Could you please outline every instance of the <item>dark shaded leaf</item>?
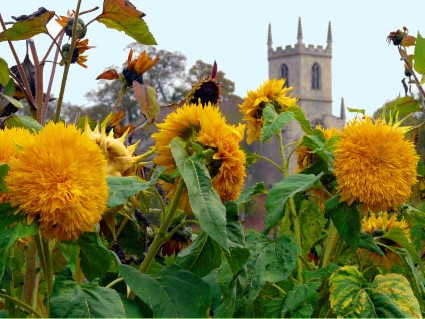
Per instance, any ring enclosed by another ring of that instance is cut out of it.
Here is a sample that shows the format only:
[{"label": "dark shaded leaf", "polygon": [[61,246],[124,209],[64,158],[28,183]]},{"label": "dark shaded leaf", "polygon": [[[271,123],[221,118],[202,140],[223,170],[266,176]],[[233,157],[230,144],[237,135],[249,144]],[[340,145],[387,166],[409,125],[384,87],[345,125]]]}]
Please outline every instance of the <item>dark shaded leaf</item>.
[{"label": "dark shaded leaf", "polygon": [[107,248],[105,247],[98,234],[94,232],[86,233],[78,238],[78,244],[80,247],[80,259],[81,267],[85,276],[90,280],[97,278],[103,278],[108,271],[111,261],[110,254]]},{"label": "dark shaded leaf", "polygon": [[379,247],[376,243],[372,235],[367,233],[361,232],[360,235],[360,239],[358,247],[363,248],[376,253],[379,255],[384,256],[385,254]]}]

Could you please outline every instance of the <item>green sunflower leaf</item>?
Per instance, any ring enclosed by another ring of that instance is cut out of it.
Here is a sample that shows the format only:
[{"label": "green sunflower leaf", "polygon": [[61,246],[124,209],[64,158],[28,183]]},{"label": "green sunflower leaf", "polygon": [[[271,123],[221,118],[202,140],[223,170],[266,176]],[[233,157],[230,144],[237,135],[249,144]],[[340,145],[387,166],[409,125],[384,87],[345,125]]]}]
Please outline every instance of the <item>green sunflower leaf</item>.
[{"label": "green sunflower leaf", "polygon": [[13,113],[11,116],[7,118],[4,124],[7,127],[20,127],[28,129],[35,132],[39,132],[43,127],[41,124],[31,117],[25,115],[17,116]]},{"label": "green sunflower leaf", "polygon": [[198,157],[189,157],[184,147],[184,142],[178,138],[174,138],[170,145],[173,156],[180,173],[186,185],[188,193],[190,205],[195,216],[198,220],[202,229],[213,239],[227,252],[229,252],[228,237],[226,231],[226,219],[225,208],[221,201],[219,196],[213,187],[209,173],[205,166],[201,161],[202,159]]},{"label": "green sunflower leaf", "polygon": [[320,175],[312,175],[296,174],[288,176],[283,180],[273,185],[266,198],[266,211],[267,209],[263,234],[268,234],[273,227],[280,222],[284,215],[287,201],[288,199],[298,193],[308,190],[316,183],[318,183],[323,173],[318,174]]},{"label": "green sunflower leaf", "polygon": [[376,253],[381,256],[384,256],[385,254],[379,247],[374,239],[372,235],[367,233],[362,232],[360,233],[360,237],[359,246],[357,247],[363,248]]},{"label": "green sunflower leaf", "polygon": [[80,261],[82,270],[84,274],[88,280],[92,280],[96,278],[103,278],[108,271],[111,261],[109,250],[105,247],[98,234],[94,232],[86,233],[78,238],[78,244],[80,248]]},{"label": "green sunflower leaf", "polygon": [[10,41],[17,40],[21,40],[28,39],[38,34],[43,33],[49,33],[46,26],[49,21],[54,17],[55,13],[54,11],[49,11],[42,7],[32,14],[28,16],[23,16],[17,17],[18,21],[13,24],[13,26],[0,33],[0,42],[10,40]]},{"label": "green sunflower leaf", "polygon": [[142,181],[139,177],[133,176],[129,177],[125,177],[107,176],[107,182],[109,189],[109,196],[107,204],[108,207],[112,207],[125,204],[129,198],[138,193],[149,188],[153,184],[149,181]]},{"label": "green sunflower leaf", "polygon": [[127,0],[104,0],[103,10],[102,14],[95,19],[106,26],[106,27],[122,31],[140,43],[147,45],[153,45],[157,44],[156,41],[142,18],[145,14],[137,9]]},{"label": "green sunflower leaf", "polygon": [[425,40],[421,35],[418,31],[418,33],[416,39],[416,43],[414,53],[414,67],[415,71],[421,74],[425,74]]},{"label": "green sunflower leaf", "polygon": [[250,271],[248,282],[249,289],[248,298],[252,301],[256,299],[265,283],[275,283],[287,279],[292,273],[296,266],[297,261],[297,257],[300,252],[298,247],[293,237],[287,235],[283,235],[275,240],[272,240],[262,234],[252,231],[247,236],[247,244],[250,251],[250,256],[247,262],[247,267]]},{"label": "green sunflower leaf", "polygon": [[348,206],[345,202],[339,202],[339,194],[329,199],[325,204],[325,212],[331,219],[338,231],[339,235],[343,238],[353,251],[355,251],[359,245],[360,241],[361,220],[359,211],[355,205]]},{"label": "green sunflower leaf", "polygon": [[122,277],[136,295],[152,309],[153,313],[153,317],[174,318],[178,317],[189,318],[202,318],[206,317],[211,306],[211,296],[208,285],[200,278],[194,274],[188,271],[180,269],[176,266],[168,268],[161,272],[157,278],[141,273],[135,268],[125,265],[120,265],[119,270]]},{"label": "green sunflower leaf", "polygon": [[273,105],[268,102],[263,110],[262,115],[265,122],[261,129],[260,140],[261,143],[265,142],[278,132],[287,124],[294,118],[294,113],[288,111],[284,112],[278,114],[275,110]]},{"label": "green sunflower leaf", "polygon": [[240,195],[237,201],[238,206],[247,202],[251,199],[252,196],[259,194],[265,194],[268,192],[265,188],[264,182],[259,182],[243,190]]},{"label": "green sunflower leaf", "polygon": [[293,107],[289,107],[287,111],[293,113],[296,120],[297,120],[301,127],[303,131],[307,134],[312,134],[313,130],[311,127],[310,122],[306,117],[302,109],[298,106],[291,106]]},{"label": "green sunflower leaf", "polygon": [[6,87],[9,81],[9,68],[7,62],[2,58],[0,58],[0,85],[3,85],[1,86]]},{"label": "green sunflower leaf", "polygon": [[50,311],[50,317],[59,318],[107,318],[112,316],[115,318],[126,318],[124,306],[118,293],[112,289],[99,286],[97,280],[79,285],[74,280],[70,269],[66,266],[60,273],[55,281],[50,299],[51,306]]},{"label": "green sunflower leaf", "polygon": [[353,266],[344,266],[336,271],[329,279],[330,289],[330,305],[336,316],[341,317],[372,318],[391,317],[396,318],[421,317],[421,313],[419,305],[406,278],[401,275],[392,273],[384,275],[377,275],[372,283],[367,283],[362,274]]}]

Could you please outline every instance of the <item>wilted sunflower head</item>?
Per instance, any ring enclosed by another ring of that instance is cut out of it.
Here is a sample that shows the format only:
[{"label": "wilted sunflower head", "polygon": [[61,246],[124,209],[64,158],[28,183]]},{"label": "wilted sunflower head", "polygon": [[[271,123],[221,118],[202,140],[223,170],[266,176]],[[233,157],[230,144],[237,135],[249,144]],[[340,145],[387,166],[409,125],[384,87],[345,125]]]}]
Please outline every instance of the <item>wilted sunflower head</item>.
[{"label": "wilted sunflower head", "polygon": [[[152,137],[155,141],[155,152],[158,154],[154,161],[157,165],[165,167],[165,173],[172,173],[176,167],[169,144],[176,137],[181,137],[187,142],[189,154],[193,154],[192,147],[195,144],[203,149],[205,154],[205,163],[211,177],[213,186],[218,193],[223,202],[238,198],[243,185],[245,174],[245,154],[240,148],[239,144],[243,138],[244,126],[234,126],[227,124],[218,107],[211,104],[204,105],[200,103],[197,104],[185,104],[166,117],[163,123],[158,124],[159,132],[152,135]],[[173,184],[163,183],[163,187],[167,190],[167,195],[170,199],[174,194],[177,183],[177,179]],[[186,192],[181,199],[181,207],[187,211],[191,211]]]},{"label": "wilted sunflower head", "polygon": [[194,86],[193,84],[192,90],[187,94],[186,99],[187,103],[196,104],[200,101],[203,105],[210,103],[219,106],[221,102],[221,91],[222,85],[218,82],[216,78],[209,77],[205,78],[201,78]]},{"label": "wilted sunflower head", "polygon": [[[34,138],[32,134],[28,130],[21,128],[6,128],[0,131],[0,164],[8,164],[12,159],[16,159],[26,144],[31,142]],[[8,201],[9,197],[8,193],[0,193],[0,203]]]},{"label": "wilted sunflower head", "polygon": [[239,110],[243,115],[243,119],[247,124],[247,143],[250,144],[260,139],[260,131],[264,123],[262,116],[262,113],[266,103],[272,103],[277,113],[285,112],[288,108],[296,105],[297,99],[287,95],[292,89],[292,87],[286,87],[284,78],[280,79],[273,79],[265,81],[256,91],[248,91],[247,95],[239,106]]},{"label": "wilted sunflower head", "polygon": [[384,268],[389,270],[396,263],[400,262],[399,256],[385,247],[401,247],[400,245],[389,239],[385,238],[385,234],[389,232],[391,229],[398,228],[403,232],[405,237],[410,241],[410,227],[403,219],[397,220],[397,215],[395,214],[390,215],[386,212],[378,214],[372,214],[363,218],[362,223],[362,231],[368,234],[372,235],[379,248],[380,248],[384,255],[379,255],[378,253],[363,249],[361,249],[361,253],[366,256],[367,259],[371,260],[373,264],[380,265]]},{"label": "wilted sunflower head", "polygon": [[[88,41],[90,40],[86,39],[82,40],[78,39],[75,45],[75,47],[72,54],[71,63],[76,63],[85,68],[87,68],[86,61],[87,63],[87,55],[82,55],[83,53],[89,49],[94,48],[94,46],[88,46]],[[62,46],[62,53],[65,59],[66,58],[70,55],[71,48],[71,44],[67,43]],[[63,59],[60,63],[62,66],[65,62]]]},{"label": "wilted sunflower head", "polygon": [[106,181],[105,169],[105,160],[101,150],[92,140],[73,125],[66,126],[62,123],[48,123],[32,141],[26,144],[19,157],[10,161],[10,173],[6,178],[6,183],[10,192],[10,201],[13,206],[17,206],[21,212],[27,215],[29,223],[37,219],[44,236],[61,240],[76,240],[81,233],[93,231],[93,226],[99,222],[106,207],[106,203],[109,193]]},{"label": "wilted sunflower head", "polygon": [[380,120],[373,122],[371,118],[367,117],[363,119],[356,119],[351,122],[342,130],[339,140],[335,145],[335,158],[334,165],[337,184],[337,190],[341,196],[341,201],[345,201],[350,205],[358,202],[362,211],[380,212],[395,209],[409,198],[412,187],[417,181],[416,166],[419,158],[417,154],[413,143],[405,139],[404,130],[396,126],[388,125]]},{"label": "wilted sunflower head", "polygon": [[132,145],[128,146],[125,145],[125,139],[129,130],[125,132],[118,138],[114,138],[114,131],[112,128],[107,135],[106,131],[106,127],[113,115],[112,113],[101,123],[100,128],[98,124],[92,131],[87,119],[85,125],[85,133],[99,146],[107,160],[106,167],[106,174],[109,176],[128,176],[135,175],[138,163],[142,156],[133,156],[136,149],[140,141],[139,141]]},{"label": "wilted sunflower head", "polygon": [[143,85],[143,74],[155,65],[159,59],[159,55],[152,59],[147,55],[146,51],[143,51],[141,55],[136,59],[132,59],[133,54],[133,50],[131,49],[128,56],[127,67],[123,71],[123,75],[125,79],[127,87],[131,87],[134,80]]}]

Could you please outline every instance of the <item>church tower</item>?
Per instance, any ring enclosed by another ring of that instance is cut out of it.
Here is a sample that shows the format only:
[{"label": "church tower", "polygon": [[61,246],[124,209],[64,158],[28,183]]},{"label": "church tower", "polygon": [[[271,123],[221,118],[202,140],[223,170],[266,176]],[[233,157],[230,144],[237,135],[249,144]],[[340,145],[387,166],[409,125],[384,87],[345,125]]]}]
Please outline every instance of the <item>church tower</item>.
[{"label": "church tower", "polygon": [[[268,56],[268,68],[269,78],[285,78],[287,86],[293,87],[292,94],[300,97],[297,103],[303,110],[312,127],[319,125],[325,128],[343,128],[345,120],[344,102],[341,98],[341,110],[339,116],[333,116],[332,111],[332,37],[331,23],[329,22],[326,38],[326,46],[320,45],[304,44],[303,39],[303,33],[301,19],[299,17],[295,44],[273,48],[272,32],[271,25],[268,26],[267,48]],[[253,170],[253,182],[263,180],[269,185],[281,179],[272,167],[259,167]],[[283,128],[282,135],[285,143],[301,140],[304,133],[297,122],[293,121]],[[273,139],[260,146],[256,146],[257,150],[264,155],[280,163],[278,140]],[[291,173],[295,168],[295,155],[293,155],[289,167]],[[268,166],[267,162],[261,165]],[[255,176],[257,172],[260,176]]]}]

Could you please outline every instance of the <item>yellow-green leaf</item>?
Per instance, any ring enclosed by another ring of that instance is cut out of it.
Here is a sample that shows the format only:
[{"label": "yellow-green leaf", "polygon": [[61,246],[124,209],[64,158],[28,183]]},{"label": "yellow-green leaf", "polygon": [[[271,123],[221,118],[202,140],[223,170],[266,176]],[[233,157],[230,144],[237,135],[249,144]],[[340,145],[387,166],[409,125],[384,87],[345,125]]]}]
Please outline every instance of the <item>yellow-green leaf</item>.
[{"label": "yellow-green leaf", "polygon": [[421,74],[425,74],[425,40],[418,31],[414,53],[414,67],[415,71]]},{"label": "yellow-green leaf", "polygon": [[4,59],[0,58],[0,85],[2,85],[4,87],[8,84],[9,80],[9,68],[7,63]]},{"label": "yellow-green leaf", "polygon": [[17,22],[10,28],[0,33],[0,41],[15,40],[21,40],[28,39],[38,34],[43,33],[47,33],[48,31],[46,27],[47,23],[52,19],[55,14],[55,11],[49,11],[42,7],[32,14],[28,16],[23,16],[19,17]]},{"label": "yellow-green leaf", "polygon": [[369,318],[388,317],[402,318],[421,317],[420,307],[418,301],[415,297],[407,279],[401,275],[392,273],[384,275],[377,275],[372,283],[368,283],[355,266],[344,266],[331,275],[329,279],[330,291],[330,305],[336,316],[341,317]]},{"label": "yellow-green leaf", "polygon": [[157,100],[155,88],[142,84],[137,81],[133,81],[133,88],[134,94],[139,105],[142,113],[146,118],[149,121],[158,119],[160,112],[160,106]]},{"label": "yellow-green leaf", "polygon": [[145,14],[142,12],[136,9],[136,7],[127,0],[104,0],[103,13],[96,18],[99,22],[103,23],[106,27],[122,31],[139,42],[146,45],[153,45],[157,44],[153,36],[150,32],[147,25],[142,18]]}]

